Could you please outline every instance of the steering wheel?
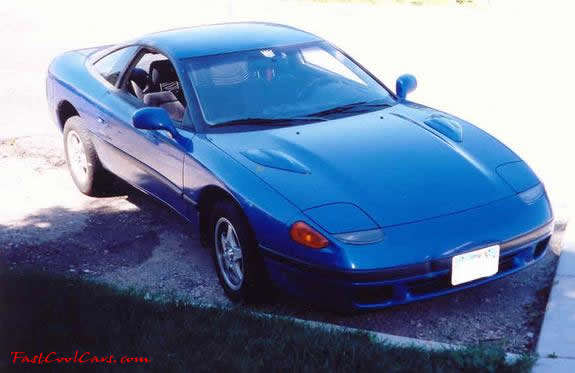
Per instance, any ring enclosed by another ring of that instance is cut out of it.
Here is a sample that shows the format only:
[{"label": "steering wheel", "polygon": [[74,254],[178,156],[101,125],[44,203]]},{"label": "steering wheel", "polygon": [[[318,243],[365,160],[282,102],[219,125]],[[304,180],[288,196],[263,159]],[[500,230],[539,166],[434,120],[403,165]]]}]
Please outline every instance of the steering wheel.
[{"label": "steering wheel", "polygon": [[326,84],[335,83],[339,83],[328,77],[323,76],[315,79],[311,81],[301,89],[297,96],[297,100],[299,101],[313,93],[314,91],[313,87],[316,86],[320,85],[320,83]]}]

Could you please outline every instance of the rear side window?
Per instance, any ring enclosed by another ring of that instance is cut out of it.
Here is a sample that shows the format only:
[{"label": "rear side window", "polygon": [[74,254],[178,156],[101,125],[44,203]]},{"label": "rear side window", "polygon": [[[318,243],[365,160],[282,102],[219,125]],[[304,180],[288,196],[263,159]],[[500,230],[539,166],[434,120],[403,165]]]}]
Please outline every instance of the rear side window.
[{"label": "rear side window", "polygon": [[115,51],[98,60],[94,65],[95,71],[111,84],[115,86],[120,74],[128,64],[138,48],[137,46],[132,46],[130,47],[126,47]]}]

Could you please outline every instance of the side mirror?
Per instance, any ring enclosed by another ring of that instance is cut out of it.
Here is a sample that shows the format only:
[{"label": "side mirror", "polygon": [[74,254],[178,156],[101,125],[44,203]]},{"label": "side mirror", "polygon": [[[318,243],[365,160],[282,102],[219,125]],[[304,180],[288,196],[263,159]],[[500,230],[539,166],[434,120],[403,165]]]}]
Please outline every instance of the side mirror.
[{"label": "side mirror", "polygon": [[413,91],[417,88],[417,80],[413,75],[409,74],[404,74],[397,78],[396,85],[396,94],[401,101],[405,101],[407,94]]},{"label": "side mirror", "polygon": [[137,110],[132,117],[132,121],[135,128],[147,130],[164,130],[169,132],[173,138],[178,139],[179,135],[168,113],[165,109],[157,107],[145,107]]}]

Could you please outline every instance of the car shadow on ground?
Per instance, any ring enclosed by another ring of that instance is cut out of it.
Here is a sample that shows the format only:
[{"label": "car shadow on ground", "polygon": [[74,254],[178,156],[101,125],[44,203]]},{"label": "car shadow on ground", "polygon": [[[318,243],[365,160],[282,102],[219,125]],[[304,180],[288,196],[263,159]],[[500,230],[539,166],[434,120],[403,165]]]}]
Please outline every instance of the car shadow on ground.
[{"label": "car shadow on ground", "polygon": [[10,224],[0,224],[0,263],[15,269],[27,269],[79,275],[110,283],[122,288],[133,288],[153,292],[163,292],[203,303],[227,303],[214,272],[209,251],[201,246],[193,228],[175,213],[150,197],[130,187],[123,186],[125,194],[116,193],[114,197],[87,199],[87,203],[74,208],[58,206],[38,210]]},{"label": "car shadow on ground", "polygon": [[9,226],[0,224],[0,244],[4,247],[3,259],[21,264],[32,264],[57,271],[85,265],[98,267],[110,262],[119,265],[136,265],[150,257],[153,247],[158,244],[158,231],[178,225],[176,221],[167,225],[165,220],[157,224],[165,213],[160,206],[156,206],[138,192],[132,191],[125,200],[137,208],[118,210],[118,203],[107,205],[104,200],[99,201],[98,206],[86,210],[75,210],[65,207],[54,207],[40,210],[19,221],[17,225]]}]

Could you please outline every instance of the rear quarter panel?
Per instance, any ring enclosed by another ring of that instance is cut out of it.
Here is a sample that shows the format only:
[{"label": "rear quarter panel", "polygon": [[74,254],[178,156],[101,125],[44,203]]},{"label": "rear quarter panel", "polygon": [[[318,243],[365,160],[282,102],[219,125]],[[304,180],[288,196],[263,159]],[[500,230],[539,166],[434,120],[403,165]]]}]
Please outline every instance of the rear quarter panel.
[{"label": "rear quarter panel", "polygon": [[81,117],[85,119],[86,125],[91,126],[92,120],[96,116],[95,111],[94,104],[106,91],[106,87],[91,74],[86,68],[86,58],[100,48],[94,48],[90,49],[67,52],[55,58],[52,62],[48,69],[47,86],[48,105],[52,118],[61,130],[63,130],[63,125],[58,118],[58,109],[61,104],[66,101],[72,104]]}]

